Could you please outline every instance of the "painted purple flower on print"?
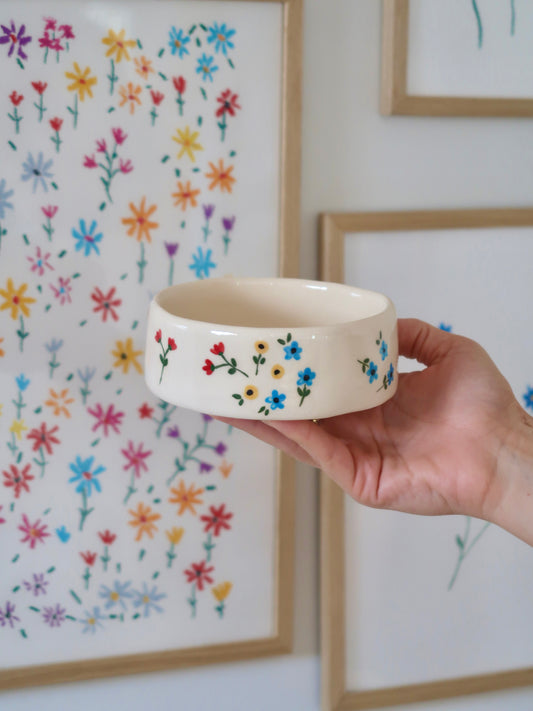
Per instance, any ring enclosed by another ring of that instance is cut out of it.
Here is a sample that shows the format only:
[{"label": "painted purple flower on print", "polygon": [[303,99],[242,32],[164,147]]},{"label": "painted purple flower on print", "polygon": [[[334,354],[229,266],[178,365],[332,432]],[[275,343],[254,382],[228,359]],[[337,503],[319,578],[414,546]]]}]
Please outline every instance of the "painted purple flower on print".
[{"label": "painted purple flower on print", "polygon": [[206,462],[200,462],[200,474],[204,473],[208,473],[213,469],[212,465]]},{"label": "painted purple flower on print", "polygon": [[219,442],[214,449],[215,452],[220,456],[221,456],[225,453],[227,449],[226,445],[222,442]]},{"label": "painted purple flower on print", "polygon": [[224,243],[224,254],[227,255],[229,245],[231,241],[230,233],[233,229],[236,219],[234,215],[230,218],[222,218],[222,224],[225,231],[222,238]]},{"label": "painted purple flower on print", "polygon": [[180,436],[180,432],[177,426],[173,426],[168,428],[167,431],[167,436],[173,438],[178,439]]},{"label": "painted purple flower on print", "polygon": [[12,19],[10,27],[0,24],[0,29],[4,35],[0,35],[0,44],[11,44],[8,54],[9,58],[13,55],[16,47],[18,58],[25,60],[28,58],[23,48],[26,45],[32,40],[32,36],[25,36],[26,28],[22,23],[17,33],[16,25]]},{"label": "painted purple flower on print", "polygon": [[0,626],[4,627],[9,624],[10,627],[13,628],[15,622],[19,622],[20,620],[14,613],[16,605],[8,601],[7,600],[5,610],[0,606]]},{"label": "painted purple flower on print", "polygon": [[37,574],[34,572],[32,581],[22,581],[26,589],[27,590],[32,592],[34,596],[38,596],[40,594],[46,594],[46,586],[49,584],[45,577],[44,573]]},{"label": "painted purple flower on print", "polygon": [[54,606],[47,607],[43,607],[43,621],[51,627],[60,627],[65,620],[66,610],[60,606],[59,603]]}]

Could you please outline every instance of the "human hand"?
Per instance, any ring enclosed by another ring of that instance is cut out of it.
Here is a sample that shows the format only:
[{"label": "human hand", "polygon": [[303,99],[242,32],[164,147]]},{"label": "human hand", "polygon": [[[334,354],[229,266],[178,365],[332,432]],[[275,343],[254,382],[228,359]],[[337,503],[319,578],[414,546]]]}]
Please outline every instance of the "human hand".
[{"label": "human hand", "polygon": [[[483,348],[473,340],[445,332],[416,319],[399,319],[399,353],[427,365],[423,371],[400,374],[397,392],[393,398],[380,407],[325,419],[317,423],[310,421],[261,421],[230,419],[222,420],[271,444],[299,460],[321,469],[357,501],[368,506],[391,509],[418,514],[464,514],[495,521],[502,519],[500,508],[513,488],[508,479],[509,447],[515,447],[517,434],[533,422],[522,409],[507,382]],[[510,529],[510,522],[501,520],[501,525]]]}]

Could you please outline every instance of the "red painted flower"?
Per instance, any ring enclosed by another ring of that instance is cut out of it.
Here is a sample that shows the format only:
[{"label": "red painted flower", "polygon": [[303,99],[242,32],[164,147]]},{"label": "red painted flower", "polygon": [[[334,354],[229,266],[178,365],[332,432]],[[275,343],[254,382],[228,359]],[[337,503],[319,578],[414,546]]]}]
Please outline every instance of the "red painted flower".
[{"label": "red painted flower", "polygon": [[14,106],[18,106],[22,101],[25,97],[21,94],[16,94],[18,93],[14,90],[9,96],[9,98]]},{"label": "red painted flower", "polygon": [[202,561],[199,563],[192,563],[190,568],[185,570],[184,573],[186,575],[188,583],[196,583],[198,591],[202,591],[204,584],[211,584],[214,582],[212,577],[209,575],[214,570],[214,566],[206,567],[206,561]]},{"label": "red painted flower", "polygon": [[135,477],[139,478],[141,474],[141,471],[148,471],[148,468],[146,464],[145,459],[152,454],[151,450],[143,451],[143,445],[141,442],[138,446],[136,451],[132,441],[128,441],[128,448],[120,450],[127,460],[127,464],[122,467],[126,471],[133,467]]},{"label": "red painted flower", "polygon": [[120,434],[120,430],[119,428],[122,424],[123,412],[114,412],[114,406],[112,403],[106,410],[98,403],[93,411],[89,408],[86,410],[97,420],[96,424],[92,427],[92,431],[96,431],[99,427],[103,427],[103,435],[107,438],[110,427],[115,433]]},{"label": "red painted flower", "polygon": [[59,118],[59,116],[49,120],[50,125],[53,130],[58,132],[61,128],[63,121],[64,120]]},{"label": "red painted flower", "polygon": [[176,90],[179,94],[183,94],[185,92],[186,88],[186,81],[184,77],[182,76],[178,76],[180,77],[173,77],[173,84]]},{"label": "red painted flower", "polygon": [[207,375],[211,375],[214,371],[215,367],[212,361],[208,359],[206,359],[204,365],[202,369],[206,372]]},{"label": "red painted flower", "polygon": [[101,311],[102,319],[105,323],[109,314],[115,322],[119,317],[114,309],[122,304],[122,300],[115,297],[116,288],[112,287],[106,295],[96,286],[91,295],[91,299],[96,302],[97,306],[93,308],[93,312],[97,313],[97,312]]},{"label": "red painted flower", "polygon": [[107,545],[111,545],[115,540],[117,536],[118,535],[111,533],[108,529],[103,532],[99,532],[98,534],[103,543]]},{"label": "red painted flower", "polygon": [[210,506],[210,514],[208,515],[201,516],[201,520],[206,523],[204,530],[205,533],[212,531],[214,536],[219,536],[222,529],[228,530],[232,529],[228,521],[233,517],[233,513],[225,511],[225,504],[221,504],[218,508],[215,506]]},{"label": "red painted flower", "polygon": [[163,100],[164,98],[164,94],[158,91],[152,89],[150,92],[154,105],[159,106]]},{"label": "red painted flower", "polygon": [[43,447],[44,447],[49,455],[52,455],[52,445],[60,444],[60,442],[54,435],[59,429],[57,425],[50,430],[47,430],[46,424],[43,422],[39,428],[41,429],[33,428],[27,436],[27,439],[34,440],[32,447],[32,451],[36,451]]},{"label": "red painted flower", "polygon": [[36,82],[31,82],[32,86],[37,92],[40,95],[42,95],[46,89],[48,85],[46,82],[43,82],[40,81]]},{"label": "red painted flower", "polygon": [[96,147],[97,152],[100,152],[105,153],[107,149],[107,147],[105,139],[101,139],[96,141],[97,149]]},{"label": "red painted flower", "polygon": [[224,353],[225,348],[224,344],[221,342],[219,343],[214,345],[210,350],[210,352],[216,355],[219,355]]},{"label": "red painted flower", "polygon": [[84,160],[83,166],[89,168],[96,168],[99,166],[98,165],[94,157],[95,156],[89,156],[85,155]]},{"label": "red painted flower", "polygon": [[[6,523],[6,520],[4,518],[0,517],[0,524]],[[1,511],[3,507],[1,504],[0,507],[0,511]]]},{"label": "red painted flower", "polygon": [[19,541],[23,543],[28,542],[31,549],[34,549],[37,542],[44,542],[44,538],[52,535],[46,531],[47,527],[45,524],[40,524],[40,518],[34,524],[31,524],[26,514],[22,514],[23,525],[19,526],[18,529],[24,533],[25,537]]},{"label": "red painted flower", "polygon": [[174,339],[169,337],[168,340],[168,347],[173,351],[177,349],[177,345]]},{"label": "red painted flower", "polygon": [[85,562],[88,566],[93,566],[96,560],[97,554],[96,552],[92,552],[88,551],[84,553],[80,552],[80,555]]},{"label": "red painted flower", "polygon": [[157,343],[160,343],[162,338],[162,333],[161,329],[158,329],[155,335],[155,339]]},{"label": "red painted flower", "polygon": [[29,493],[30,490],[27,482],[33,480],[35,477],[29,474],[30,464],[27,464],[24,468],[19,470],[18,466],[12,465],[9,466],[10,471],[3,471],[4,481],[4,486],[13,488],[14,494],[14,498],[19,498],[21,491],[23,490]]},{"label": "red painted flower", "polygon": [[155,408],[150,407],[147,403],[143,403],[143,405],[142,406],[138,408],[139,414],[140,419],[150,419],[152,416],[154,409]]},{"label": "red painted flower", "polygon": [[45,23],[45,26],[44,31],[55,31],[57,22],[54,18],[50,17],[44,17],[43,19]]},{"label": "red painted flower", "polygon": [[46,207],[42,207],[41,209],[44,215],[50,219],[52,219],[56,214],[58,210],[58,206],[52,206],[50,205]]},{"label": "red painted flower", "polygon": [[126,139],[128,135],[124,133],[121,128],[113,128],[112,130],[112,134],[117,144],[118,145],[122,145]]},{"label": "red painted flower", "polygon": [[221,93],[217,100],[221,105],[216,112],[216,117],[221,117],[224,113],[228,113],[232,116],[235,116],[235,109],[242,109],[238,103],[238,94],[233,94],[229,89]]},{"label": "red painted flower", "polygon": [[124,161],[121,159],[119,159],[119,167],[120,171],[124,174],[126,174],[132,171],[133,170],[133,166],[130,159]]},{"label": "red painted flower", "polygon": [[60,25],[58,29],[62,32],[62,37],[65,39],[72,39],[76,38],[72,30],[72,26],[67,24],[62,24],[64,25]]}]

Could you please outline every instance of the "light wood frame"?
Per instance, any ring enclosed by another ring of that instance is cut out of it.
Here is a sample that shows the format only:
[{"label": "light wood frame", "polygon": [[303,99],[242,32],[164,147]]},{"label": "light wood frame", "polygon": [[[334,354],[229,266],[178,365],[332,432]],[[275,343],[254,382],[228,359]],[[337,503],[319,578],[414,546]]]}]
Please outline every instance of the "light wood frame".
[{"label": "light wood frame", "polygon": [[407,95],[408,20],[409,12],[409,0],[383,0],[382,45],[381,113],[386,115],[465,116],[533,117],[533,99],[517,98],[510,98],[434,96]]},{"label": "light wood frame", "polygon": [[[0,690],[86,680],[90,679],[143,673],[291,653],[293,641],[295,477],[293,460],[280,453],[277,462],[277,496],[278,528],[275,542],[276,550],[276,567],[275,596],[277,603],[274,635],[270,637],[241,642],[227,643],[158,652],[153,652],[16,668],[0,671]],[[279,274],[284,277],[297,277],[299,270],[301,140],[302,78],[302,30],[303,0],[247,0],[255,2],[271,2],[281,4],[283,13],[282,104],[281,133],[281,161]]]},{"label": "light wood frame", "polygon": [[[322,706],[325,711],[350,711],[426,701],[494,691],[533,684],[533,668],[464,677],[455,679],[361,691],[347,690],[345,675],[345,628],[346,624],[344,519],[345,493],[331,480],[322,473],[320,510],[321,538],[321,644],[322,666]],[[496,227],[533,227],[533,208],[518,208],[514,209],[496,209],[339,213],[328,213],[320,215],[320,276],[321,280],[343,283],[344,277],[346,236],[350,234],[376,232],[489,228]]]}]

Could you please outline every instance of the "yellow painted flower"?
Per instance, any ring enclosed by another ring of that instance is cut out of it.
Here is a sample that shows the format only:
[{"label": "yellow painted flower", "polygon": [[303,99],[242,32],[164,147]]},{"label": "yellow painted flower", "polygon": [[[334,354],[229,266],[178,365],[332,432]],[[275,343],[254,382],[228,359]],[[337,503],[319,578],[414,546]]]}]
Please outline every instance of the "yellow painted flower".
[{"label": "yellow painted flower", "polygon": [[136,68],[135,71],[145,80],[149,80],[149,74],[154,72],[152,65],[152,61],[143,56],[140,58],[134,58],[134,63]]},{"label": "yellow painted flower", "polygon": [[158,529],[154,522],[160,519],[161,515],[157,513],[153,513],[151,507],[139,502],[136,511],[129,509],[129,513],[133,516],[132,520],[128,522],[130,526],[138,528],[135,540],[140,541],[145,532],[149,538],[153,538],[153,535]]},{"label": "yellow painted flower", "polygon": [[251,400],[256,399],[258,396],[259,392],[256,386],[250,385],[249,385],[245,387],[243,394],[244,398]]},{"label": "yellow painted flower", "polygon": [[219,186],[221,191],[231,193],[233,184],[236,180],[232,173],[234,166],[228,165],[230,166],[225,167],[222,159],[220,159],[217,168],[211,161],[209,163],[212,173],[206,173],[206,177],[212,181],[209,186],[209,190],[212,190]]},{"label": "yellow painted flower", "polygon": [[128,374],[130,366],[133,366],[138,373],[142,374],[142,366],[137,360],[138,356],[142,355],[142,351],[134,351],[133,342],[132,338],[128,338],[124,341],[116,340],[116,349],[112,351],[112,354],[116,359],[112,367],[122,368],[122,373]]},{"label": "yellow painted flower", "polygon": [[255,350],[259,353],[265,353],[268,351],[269,347],[268,343],[264,341],[258,341],[254,344]]},{"label": "yellow painted flower", "polygon": [[29,430],[25,425],[24,420],[18,420],[14,419],[9,431],[14,434],[18,440],[22,440],[22,432]]},{"label": "yellow painted flower", "polygon": [[224,460],[223,460],[222,464],[220,464],[218,468],[221,474],[224,478],[228,478],[233,468],[233,464],[229,463]]},{"label": "yellow painted flower", "polygon": [[176,545],[180,542],[183,536],[184,532],[184,528],[180,527],[174,527],[170,530],[165,531],[166,535],[168,539],[171,544]]},{"label": "yellow painted flower", "polygon": [[[0,357],[3,357],[5,355],[5,351],[0,347]],[[4,338],[0,338],[0,342],[1,344],[4,340]]]},{"label": "yellow painted flower", "polygon": [[35,302],[35,299],[24,295],[28,287],[27,283],[23,283],[18,289],[15,288],[12,278],[7,279],[6,289],[0,289],[0,296],[4,299],[4,303],[0,307],[0,311],[8,309],[11,309],[11,318],[15,320],[19,317],[19,309],[23,316],[30,317],[30,312],[27,305]]},{"label": "yellow painted flower", "polygon": [[214,596],[218,602],[223,602],[229,595],[231,591],[233,586],[231,582],[226,581],[217,585],[212,588],[212,592]]},{"label": "yellow painted flower", "polygon": [[155,204],[146,209],[146,199],[144,195],[138,207],[136,207],[132,201],[128,204],[134,217],[122,218],[121,223],[128,226],[127,235],[131,236],[135,235],[136,239],[140,242],[144,237],[147,242],[151,242],[150,230],[159,227],[159,223],[151,221],[148,218],[154,213],[157,208]]},{"label": "yellow painted flower", "polygon": [[189,126],[186,126],[184,130],[178,129],[176,131],[177,135],[172,137],[172,140],[182,147],[176,158],[181,159],[185,153],[190,158],[192,162],[195,162],[195,158],[194,151],[199,151],[204,150],[202,145],[197,142],[200,133],[196,131],[191,133]]},{"label": "yellow painted flower", "polygon": [[110,29],[108,31],[108,35],[101,40],[103,44],[109,47],[105,56],[110,58],[114,54],[117,63],[121,62],[123,58],[129,61],[130,57],[128,49],[137,45],[136,41],[131,39],[125,39],[125,29],[120,30],[117,34],[114,30]]},{"label": "yellow painted flower", "polygon": [[200,189],[192,189],[189,181],[185,184],[178,180],[178,191],[171,194],[175,199],[174,205],[182,208],[182,211],[185,211],[190,201],[191,207],[196,207],[197,203],[196,196],[200,193]]},{"label": "yellow painted flower", "polygon": [[189,509],[193,515],[196,515],[196,511],[195,506],[200,505],[204,502],[200,497],[203,492],[203,488],[195,489],[194,484],[191,484],[189,488],[187,488],[183,479],[179,480],[177,488],[171,488],[170,492],[174,495],[167,500],[171,503],[176,503],[180,506],[177,514],[181,516]]},{"label": "yellow painted flower", "polygon": [[282,365],[276,364],[272,367],[271,372],[271,374],[273,378],[278,379],[282,378],[285,372],[285,370]]},{"label": "yellow painted flower", "polygon": [[68,389],[64,389],[58,394],[54,389],[50,388],[49,390],[50,394],[50,398],[45,403],[45,405],[51,407],[55,416],[63,415],[69,419],[71,416],[70,411],[66,406],[74,402],[74,398],[68,398],[69,393]]},{"label": "yellow painted flower", "polygon": [[88,66],[82,71],[78,63],[74,61],[73,66],[73,72],[64,72],[67,79],[72,79],[72,84],[68,85],[67,90],[77,92],[80,100],[83,102],[87,93],[90,98],[93,98],[92,87],[97,84],[97,76],[90,76],[91,69]]},{"label": "yellow painted flower", "polygon": [[121,98],[120,105],[121,107],[129,102],[130,114],[134,114],[135,108],[142,103],[139,95],[143,88],[139,85],[134,85],[131,81],[125,86],[120,86],[119,91]]}]

